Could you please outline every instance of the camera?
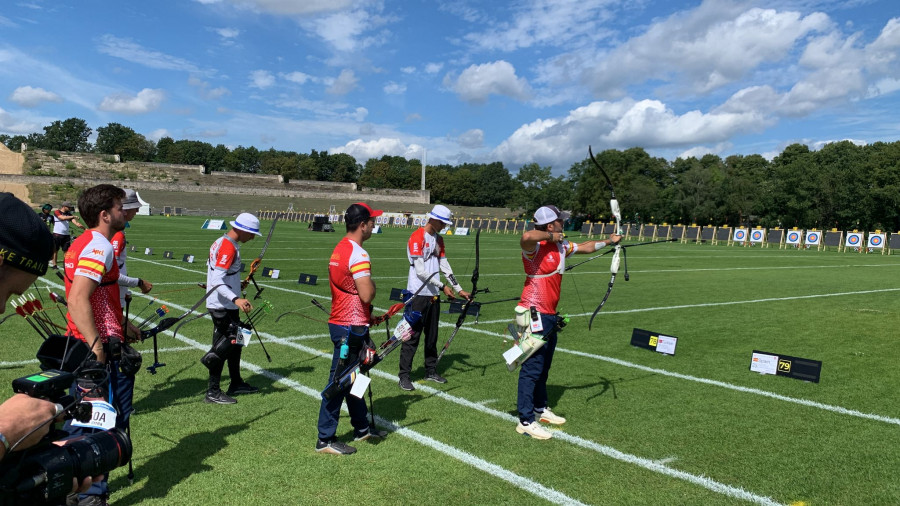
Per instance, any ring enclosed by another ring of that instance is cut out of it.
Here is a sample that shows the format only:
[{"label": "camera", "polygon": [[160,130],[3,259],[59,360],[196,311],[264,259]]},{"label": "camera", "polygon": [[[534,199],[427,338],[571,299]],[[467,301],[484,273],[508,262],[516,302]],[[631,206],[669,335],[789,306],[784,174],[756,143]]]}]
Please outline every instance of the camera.
[{"label": "camera", "polygon": [[[70,435],[62,431],[52,432],[34,447],[8,454],[0,464],[0,506],[15,505],[56,504],[63,503],[72,490],[73,477],[79,484],[87,477],[104,474],[129,462],[132,455],[132,447],[130,439],[124,431],[116,428],[108,431],[98,432],[64,440],[62,446],[53,442],[66,439]],[[69,407],[65,413],[65,417],[87,422],[92,418],[91,404],[77,401],[65,392],[75,381],[72,373],[56,370],[49,370],[12,381],[14,391]]]}]

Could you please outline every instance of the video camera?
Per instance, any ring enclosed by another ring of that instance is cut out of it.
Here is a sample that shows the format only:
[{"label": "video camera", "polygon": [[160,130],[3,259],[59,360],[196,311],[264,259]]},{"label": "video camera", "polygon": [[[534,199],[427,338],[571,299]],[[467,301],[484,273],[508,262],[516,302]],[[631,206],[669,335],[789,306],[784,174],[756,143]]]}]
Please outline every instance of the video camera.
[{"label": "video camera", "polygon": [[[116,428],[108,431],[99,432],[65,440],[62,446],[54,444],[70,435],[63,431],[53,431],[34,447],[8,454],[0,464],[0,506],[65,503],[65,497],[71,493],[74,479],[80,484],[85,478],[104,474],[129,462],[132,454],[131,440],[124,431]],[[17,393],[22,393],[58,404],[64,408],[65,418],[87,423],[92,417],[91,403],[78,401],[66,392],[76,379],[72,373],[56,370],[48,370],[44,372],[13,380],[13,390]]]}]

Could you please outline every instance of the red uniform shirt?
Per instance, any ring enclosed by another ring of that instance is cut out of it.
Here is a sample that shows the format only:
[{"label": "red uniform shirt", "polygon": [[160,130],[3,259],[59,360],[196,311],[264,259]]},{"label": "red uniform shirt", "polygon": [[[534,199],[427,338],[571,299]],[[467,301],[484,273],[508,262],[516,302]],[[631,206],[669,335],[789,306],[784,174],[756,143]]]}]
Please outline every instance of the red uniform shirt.
[{"label": "red uniform shirt", "polygon": [[[77,276],[86,277],[100,284],[89,298],[98,334],[106,341],[106,337],[111,335],[122,337],[122,308],[120,303],[118,282],[119,272],[112,245],[103,235],[96,231],[87,231],[77,238],[72,244],[65,256],[65,280],[66,298],[71,301],[70,293],[72,281]],[[84,336],[74,324],[69,313],[67,313],[67,329],[75,337],[86,342],[86,338],[92,339],[96,336]]]},{"label": "red uniform shirt", "polygon": [[566,241],[559,243],[552,243],[548,241],[539,242],[534,251],[530,252],[522,251],[523,264],[526,275],[522,296],[518,305],[525,307],[535,306],[539,312],[547,314],[555,314],[560,296],[562,273],[565,267],[564,259],[576,251],[575,245]]},{"label": "red uniform shirt", "polygon": [[329,279],[332,297],[331,314],[328,322],[340,325],[368,325],[371,317],[371,310],[368,304],[364,304],[359,297],[355,283],[355,279],[371,275],[371,264],[367,252],[357,243],[345,237],[336,245],[329,262]]}]

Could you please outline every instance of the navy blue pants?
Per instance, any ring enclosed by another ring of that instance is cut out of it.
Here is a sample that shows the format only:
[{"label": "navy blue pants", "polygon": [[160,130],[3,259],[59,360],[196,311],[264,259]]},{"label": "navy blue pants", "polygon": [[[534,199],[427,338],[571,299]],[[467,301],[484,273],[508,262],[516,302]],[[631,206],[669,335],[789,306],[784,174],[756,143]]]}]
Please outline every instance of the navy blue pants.
[{"label": "navy blue pants", "polygon": [[530,423],[535,421],[534,411],[536,408],[542,410],[548,406],[547,393],[546,387],[548,376],[557,342],[557,316],[540,313],[543,327],[543,339],[547,342],[520,366],[518,384],[517,407],[520,421]]},{"label": "navy blue pants", "polygon": [[[335,439],[342,403],[346,400],[351,422],[356,432],[360,434],[368,431],[369,423],[366,418],[368,411],[364,400],[350,395],[349,390],[328,400],[322,399],[318,421],[318,436],[320,440],[329,441]],[[333,356],[328,383],[334,380],[337,367],[340,356],[341,341],[351,331],[348,327],[329,323],[330,336],[334,345]],[[349,354],[346,362],[352,363],[362,347],[350,344]],[[360,337],[364,338],[368,336],[368,328],[366,334]],[[339,375],[345,371],[337,371]]]}]

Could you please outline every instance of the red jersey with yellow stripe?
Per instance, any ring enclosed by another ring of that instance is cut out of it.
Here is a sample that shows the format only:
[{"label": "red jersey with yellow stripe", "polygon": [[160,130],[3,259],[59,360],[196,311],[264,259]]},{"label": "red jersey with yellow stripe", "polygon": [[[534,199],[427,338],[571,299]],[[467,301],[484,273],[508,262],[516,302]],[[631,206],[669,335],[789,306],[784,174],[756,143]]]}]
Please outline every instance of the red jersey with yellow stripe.
[{"label": "red jersey with yellow stripe", "polygon": [[[120,302],[118,282],[119,272],[112,244],[100,232],[88,230],[74,241],[65,255],[65,280],[66,298],[70,300],[71,285],[76,276],[86,277],[99,284],[90,297],[90,302],[95,324],[99,335],[106,343],[106,337],[113,335],[122,338],[122,308]],[[79,340],[86,341],[85,337],[76,327],[70,316],[67,312],[67,330]]]},{"label": "red jersey with yellow stripe", "polygon": [[329,279],[332,297],[331,312],[329,323],[341,325],[369,325],[371,310],[367,304],[363,304],[359,297],[354,280],[362,277],[371,276],[371,263],[367,252],[357,243],[345,237],[336,245],[329,262]]},{"label": "red jersey with yellow stripe", "polygon": [[529,307],[534,306],[540,312],[546,314],[555,314],[560,296],[562,273],[565,268],[565,259],[576,251],[576,246],[570,242],[552,243],[548,241],[539,242],[534,251],[528,252],[522,251],[523,264],[526,276],[522,296],[518,306]]}]

